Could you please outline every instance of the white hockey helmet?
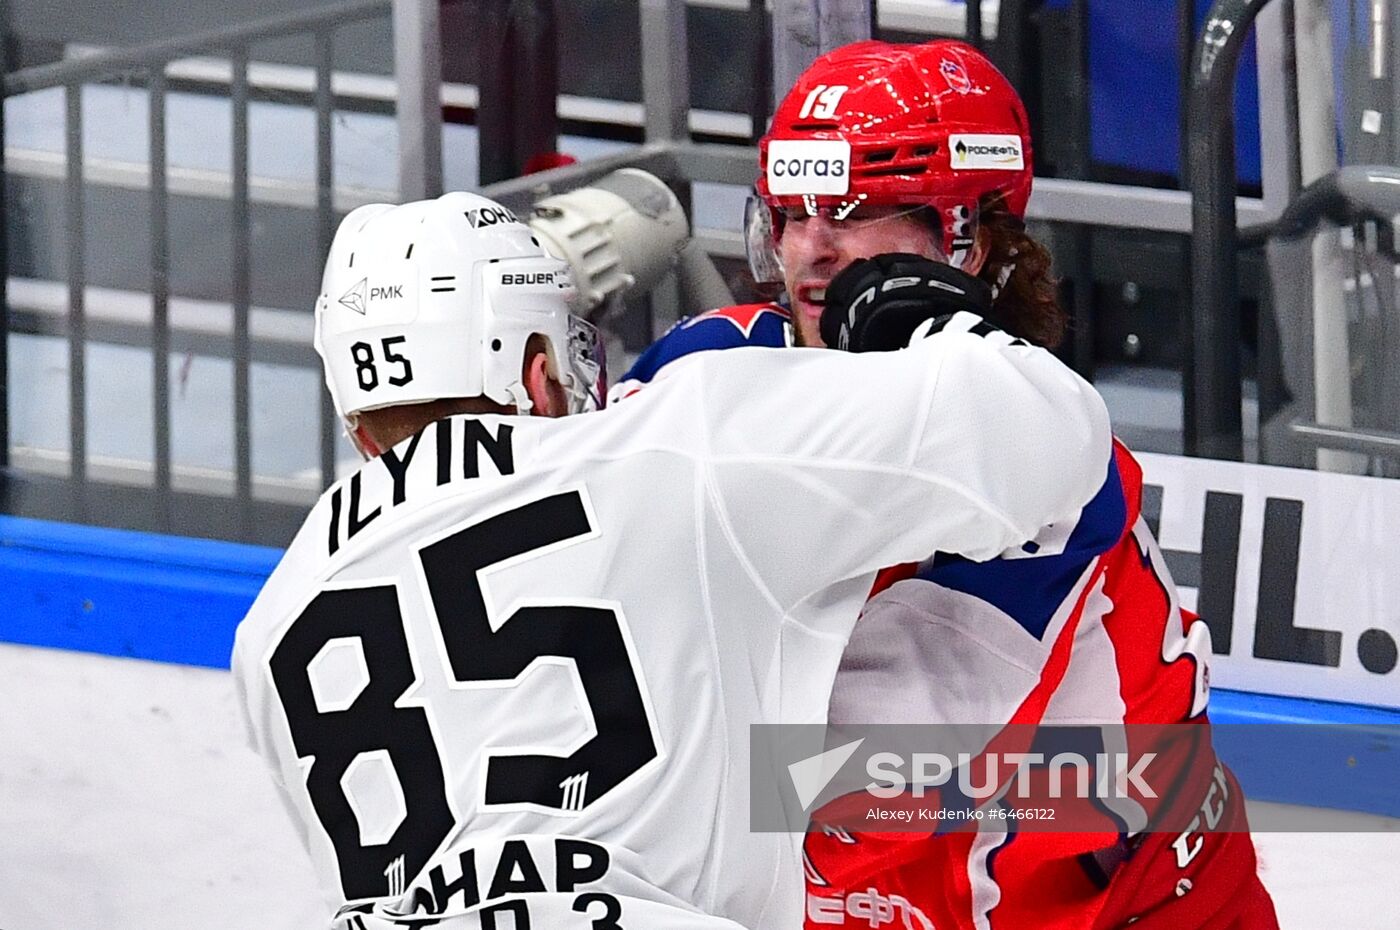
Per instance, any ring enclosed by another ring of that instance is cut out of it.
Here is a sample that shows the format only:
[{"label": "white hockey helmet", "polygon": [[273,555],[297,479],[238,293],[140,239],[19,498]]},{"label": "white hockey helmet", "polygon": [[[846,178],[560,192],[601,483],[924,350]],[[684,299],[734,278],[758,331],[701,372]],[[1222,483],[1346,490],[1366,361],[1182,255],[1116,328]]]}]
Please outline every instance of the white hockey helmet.
[{"label": "white hockey helmet", "polygon": [[538,332],[546,342],[550,371],[567,390],[571,414],[600,406],[605,381],[600,340],[594,327],[570,314],[569,304],[575,293],[567,264],[548,255],[528,226],[500,204],[470,192],[452,192],[435,199],[399,205],[373,204],[359,207],[342,220],[330,249],[315,310],[315,344],[337,412],[352,431],[357,413],[377,408],[449,398],[484,397],[526,413],[532,405],[521,379],[527,338]]}]

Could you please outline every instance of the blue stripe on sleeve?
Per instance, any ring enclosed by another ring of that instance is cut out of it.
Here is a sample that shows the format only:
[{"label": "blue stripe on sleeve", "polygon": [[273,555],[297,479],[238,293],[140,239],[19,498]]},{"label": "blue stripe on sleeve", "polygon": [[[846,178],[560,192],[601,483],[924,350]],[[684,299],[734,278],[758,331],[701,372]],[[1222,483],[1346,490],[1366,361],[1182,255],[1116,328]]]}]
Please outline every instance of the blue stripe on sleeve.
[{"label": "blue stripe on sleeve", "polygon": [[1092,500],[1085,507],[1063,551],[1054,555],[1035,556],[1032,548],[1027,548],[1028,558],[1001,558],[979,564],[960,556],[940,553],[917,576],[986,601],[1010,616],[1037,639],[1042,638],[1051,619],[1092,559],[1111,549],[1121,538],[1127,517],[1127,506],[1116,462],[1111,456],[1106,480]]}]

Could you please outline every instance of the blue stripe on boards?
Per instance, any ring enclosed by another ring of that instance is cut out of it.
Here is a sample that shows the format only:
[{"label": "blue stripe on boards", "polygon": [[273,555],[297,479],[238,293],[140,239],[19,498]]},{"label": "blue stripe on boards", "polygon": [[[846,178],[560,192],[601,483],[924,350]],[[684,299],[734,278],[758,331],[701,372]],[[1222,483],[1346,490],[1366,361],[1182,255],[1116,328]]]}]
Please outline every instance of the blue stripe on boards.
[{"label": "blue stripe on boards", "polygon": [[282,554],[277,549],[0,516],[0,587],[7,595],[0,617],[0,641],[186,664],[228,668],[235,629]]}]

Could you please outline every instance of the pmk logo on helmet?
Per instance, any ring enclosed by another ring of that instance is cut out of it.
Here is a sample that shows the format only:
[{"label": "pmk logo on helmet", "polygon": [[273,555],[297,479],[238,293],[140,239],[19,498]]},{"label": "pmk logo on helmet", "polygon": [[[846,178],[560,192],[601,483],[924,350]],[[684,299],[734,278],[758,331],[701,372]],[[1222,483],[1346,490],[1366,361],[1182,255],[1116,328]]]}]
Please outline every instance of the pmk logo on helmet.
[{"label": "pmk logo on helmet", "polygon": [[342,305],[362,315],[366,314],[368,302],[380,300],[400,299],[404,297],[403,284],[381,285],[369,285],[367,277],[361,279],[342,295],[338,302]]}]

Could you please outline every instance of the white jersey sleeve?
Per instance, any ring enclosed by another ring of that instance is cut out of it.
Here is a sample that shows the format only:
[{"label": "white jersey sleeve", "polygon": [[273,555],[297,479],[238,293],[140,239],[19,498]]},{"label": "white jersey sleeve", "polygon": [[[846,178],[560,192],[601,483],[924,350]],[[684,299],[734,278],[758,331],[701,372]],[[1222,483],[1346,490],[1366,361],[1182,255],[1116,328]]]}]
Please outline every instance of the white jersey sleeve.
[{"label": "white jersey sleeve", "polygon": [[688,379],[705,400],[700,404],[715,496],[735,545],[777,604],[786,611],[809,595],[817,579],[828,584],[943,551],[983,561],[1036,537],[1045,526],[1073,518],[1100,487],[1112,446],[1107,414],[1099,394],[1045,350],[965,333],[946,333],[899,352],[852,355],[825,350],[750,350],[710,354],[691,369]]}]

